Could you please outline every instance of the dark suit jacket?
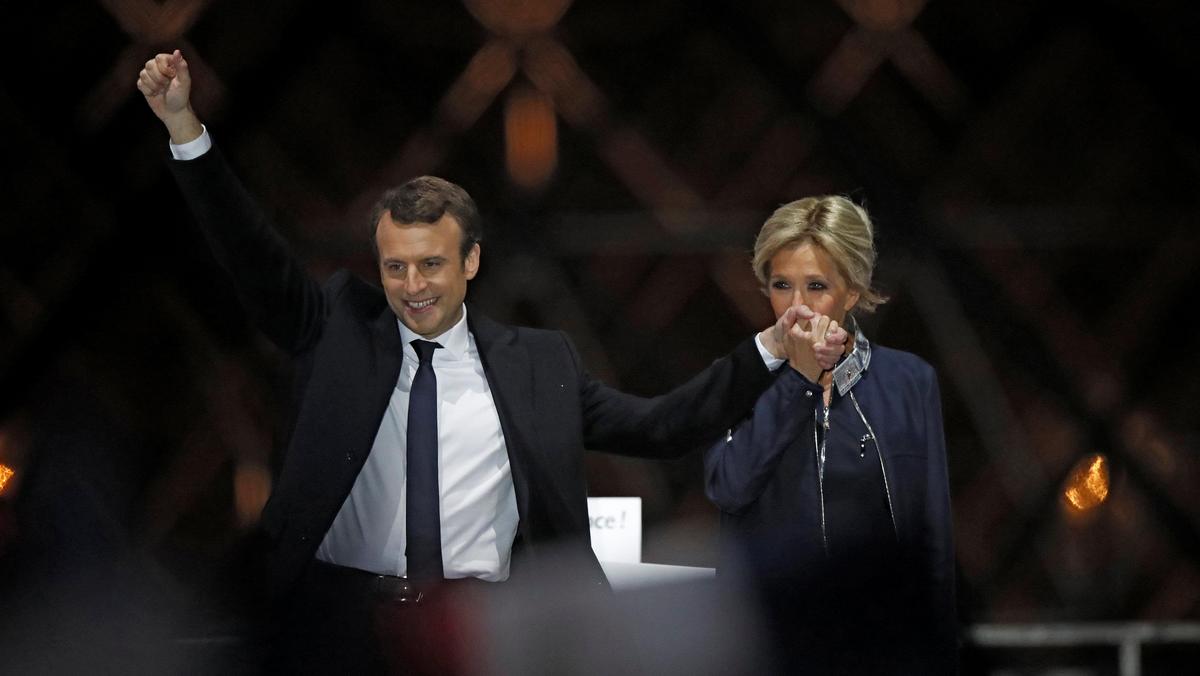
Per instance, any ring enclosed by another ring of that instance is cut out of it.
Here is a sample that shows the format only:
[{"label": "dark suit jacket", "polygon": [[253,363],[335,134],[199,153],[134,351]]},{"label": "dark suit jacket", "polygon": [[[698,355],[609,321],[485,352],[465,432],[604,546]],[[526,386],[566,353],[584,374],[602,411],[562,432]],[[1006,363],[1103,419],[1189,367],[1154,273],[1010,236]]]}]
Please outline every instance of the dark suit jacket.
[{"label": "dark suit jacket", "polygon": [[[401,368],[402,348],[396,319],[381,290],[341,270],[321,286],[309,277],[215,148],[198,160],[169,162],[175,177],[219,261],[230,272],[248,310],[266,335],[297,358],[299,370],[298,413],[275,488],[262,516],[262,527],[272,544],[271,582],[283,593],[301,576],[353,485],[371,447]],[[645,457],[670,457],[712,440],[744,414],[771,379],[751,339],[689,381],[664,396],[648,399],[623,394],[589,377],[571,343],[562,332],[502,326],[470,308],[468,318],[500,418],[512,470],[520,519],[512,569],[513,577],[519,575],[522,562],[555,544],[571,558],[585,561],[593,583],[606,583],[590,547],[583,449],[589,448]]]}]

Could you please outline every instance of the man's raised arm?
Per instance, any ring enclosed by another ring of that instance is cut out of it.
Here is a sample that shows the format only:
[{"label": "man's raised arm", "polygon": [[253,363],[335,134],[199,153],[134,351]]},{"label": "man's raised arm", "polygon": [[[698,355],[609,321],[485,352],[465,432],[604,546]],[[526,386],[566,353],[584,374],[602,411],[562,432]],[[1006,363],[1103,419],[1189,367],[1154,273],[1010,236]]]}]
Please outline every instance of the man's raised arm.
[{"label": "man's raised arm", "polygon": [[312,280],[261,208],[217,151],[191,106],[191,80],[187,62],[178,49],[169,54],[158,54],[140,70],[137,85],[151,109],[170,133],[175,161],[168,164],[195,220],[200,226],[216,259],[232,276],[244,305],[260,329],[277,345],[292,353],[308,348],[319,335],[324,318],[324,298],[320,287]]}]

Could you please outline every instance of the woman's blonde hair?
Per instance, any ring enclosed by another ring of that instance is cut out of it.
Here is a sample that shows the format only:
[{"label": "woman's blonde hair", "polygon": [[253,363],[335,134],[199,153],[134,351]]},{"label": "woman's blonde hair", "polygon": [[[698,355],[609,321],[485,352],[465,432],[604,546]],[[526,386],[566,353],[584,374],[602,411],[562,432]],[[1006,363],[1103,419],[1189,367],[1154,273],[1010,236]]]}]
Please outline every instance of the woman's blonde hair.
[{"label": "woman's blonde hair", "polygon": [[769,217],[760,230],[754,246],[753,265],[756,276],[765,287],[769,282],[771,260],[780,250],[809,241],[827,251],[852,290],[859,292],[860,296],[855,308],[870,312],[888,299],[870,287],[876,258],[873,230],[869,215],[864,209],[845,197],[837,196],[818,196],[801,199],[781,206]]}]

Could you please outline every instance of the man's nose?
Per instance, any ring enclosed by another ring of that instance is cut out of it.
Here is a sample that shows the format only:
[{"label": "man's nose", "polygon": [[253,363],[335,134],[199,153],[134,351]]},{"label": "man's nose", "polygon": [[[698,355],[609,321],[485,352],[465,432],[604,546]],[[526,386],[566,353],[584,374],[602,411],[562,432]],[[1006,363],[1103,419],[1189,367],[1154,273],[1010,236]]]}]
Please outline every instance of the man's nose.
[{"label": "man's nose", "polygon": [[423,275],[417,270],[416,266],[410,266],[407,271],[405,283],[407,293],[411,295],[421,292],[427,285],[427,281]]}]

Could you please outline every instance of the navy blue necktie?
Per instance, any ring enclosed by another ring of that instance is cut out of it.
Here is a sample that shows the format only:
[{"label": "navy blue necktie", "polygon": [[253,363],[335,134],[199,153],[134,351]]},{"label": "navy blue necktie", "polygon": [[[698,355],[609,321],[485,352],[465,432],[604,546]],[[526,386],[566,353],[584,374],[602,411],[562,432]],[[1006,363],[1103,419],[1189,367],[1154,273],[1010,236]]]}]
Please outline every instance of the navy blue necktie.
[{"label": "navy blue necktie", "polygon": [[433,351],[442,346],[438,343],[414,339],[411,343],[418,354],[419,364],[414,377],[410,393],[407,424],[406,513],[406,547],[407,575],[410,580],[430,581],[443,579],[443,568],[441,552],[438,461],[437,387],[432,362]]}]

